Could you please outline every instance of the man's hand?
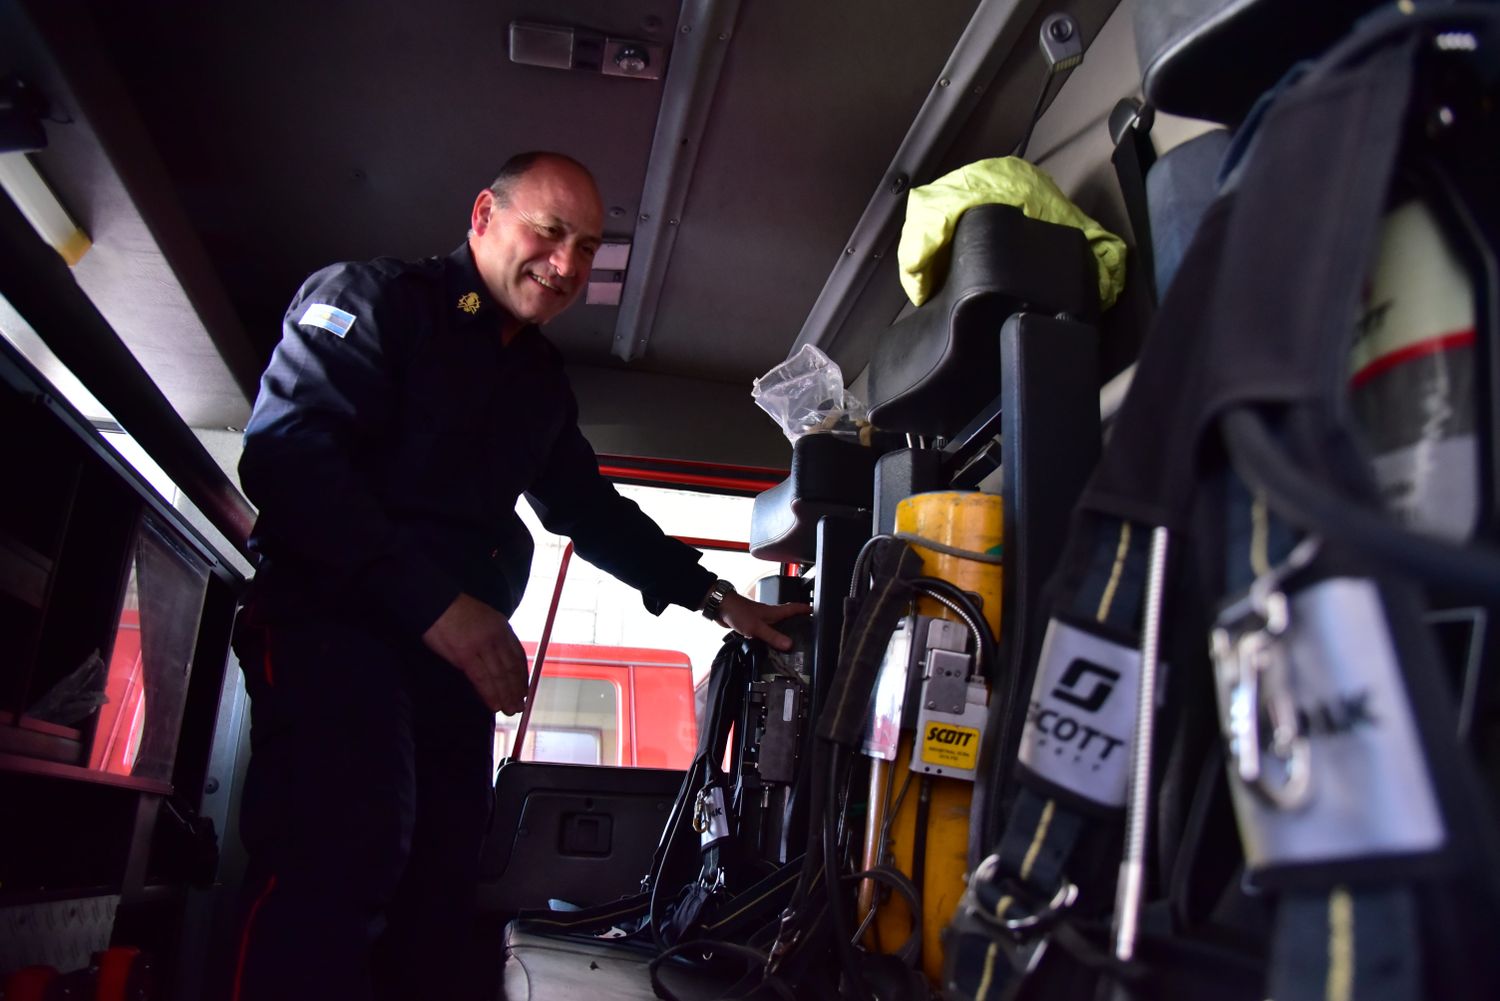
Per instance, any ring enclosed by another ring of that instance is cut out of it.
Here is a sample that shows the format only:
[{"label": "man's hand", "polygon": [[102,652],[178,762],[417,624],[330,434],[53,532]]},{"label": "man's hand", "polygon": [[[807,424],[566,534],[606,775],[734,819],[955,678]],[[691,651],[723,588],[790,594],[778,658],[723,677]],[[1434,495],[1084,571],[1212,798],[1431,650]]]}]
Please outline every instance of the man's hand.
[{"label": "man's hand", "polygon": [[465,675],[482,701],[492,710],[512,715],[523,709],[528,682],[528,661],[524,650],[503,614],[467,594],[460,594],[422,636],[427,647],[450,663]]},{"label": "man's hand", "polygon": [[794,616],[811,614],[813,606],[801,603],[790,603],[778,605],[768,605],[757,602],[736,593],[730,593],[725,596],[719,608],[719,623],[744,636],[762,640],[776,649],[785,652],[790,650],[793,644],[787,636],[773,628],[773,624]]}]

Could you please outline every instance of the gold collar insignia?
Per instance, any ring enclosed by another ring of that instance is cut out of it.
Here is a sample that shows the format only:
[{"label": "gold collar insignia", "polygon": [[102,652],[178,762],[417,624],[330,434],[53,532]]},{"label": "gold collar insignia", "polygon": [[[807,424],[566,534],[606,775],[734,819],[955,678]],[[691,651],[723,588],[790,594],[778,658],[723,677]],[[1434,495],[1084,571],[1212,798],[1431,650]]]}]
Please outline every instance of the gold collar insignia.
[{"label": "gold collar insignia", "polygon": [[463,295],[458,301],[458,308],[470,315],[476,314],[479,310],[481,306],[481,301],[476,292],[471,291]]}]

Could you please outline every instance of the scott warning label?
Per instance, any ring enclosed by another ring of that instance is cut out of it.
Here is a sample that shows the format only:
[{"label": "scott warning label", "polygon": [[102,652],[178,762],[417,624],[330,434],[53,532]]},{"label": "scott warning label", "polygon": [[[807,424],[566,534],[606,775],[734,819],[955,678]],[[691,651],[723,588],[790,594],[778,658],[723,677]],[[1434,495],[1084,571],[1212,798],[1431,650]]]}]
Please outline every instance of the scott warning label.
[{"label": "scott warning label", "polygon": [[966,727],[955,726],[937,722],[929,722],[923,734],[921,757],[924,762],[934,766],[970,770],[976,769],[980,740],[980,731]]}]

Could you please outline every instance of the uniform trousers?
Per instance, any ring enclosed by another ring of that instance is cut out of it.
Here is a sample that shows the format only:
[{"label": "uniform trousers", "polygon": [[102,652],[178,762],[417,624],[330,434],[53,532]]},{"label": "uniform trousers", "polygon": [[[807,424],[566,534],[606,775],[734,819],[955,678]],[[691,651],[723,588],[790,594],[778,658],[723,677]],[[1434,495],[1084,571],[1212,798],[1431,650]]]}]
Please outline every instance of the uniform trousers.
[{"label": "uniform trousers", "polygon": [[252,746],[239,826],[249,857],[235,970],[234,1001],[274,1001],[463,998],[480,852],[491,815],[493,718],[459,671],[415,642],[386,635],[378,623],[346,621],[262,625],[248,609],[236,633],[235,645],[251,696]]}]

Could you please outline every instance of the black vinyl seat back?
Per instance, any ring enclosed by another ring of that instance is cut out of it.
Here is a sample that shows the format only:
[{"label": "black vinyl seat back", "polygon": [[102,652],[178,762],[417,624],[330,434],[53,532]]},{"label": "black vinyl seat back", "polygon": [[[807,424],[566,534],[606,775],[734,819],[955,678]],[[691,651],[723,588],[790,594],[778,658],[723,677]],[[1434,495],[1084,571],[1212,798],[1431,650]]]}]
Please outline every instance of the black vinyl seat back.
[{"label": "black vinyl seat back", "polygon": [[871,422],[881,429],[910,434],[951,437],[993,399],[999,388],[999,331],[1006,318],[1020,311],[1064,313],[1084,322],[1094,322],[1100,314],[1097,262],[1083,233],[1076,228],[1032,220],[1014,206],[997,204],[972,207],[959,219],[950,247],[949,273],[940,290],[932,298],[880,335],[868,371]]},{"label": "black vinyl seat back", "polygon": [[1154,107],[1173,114],[1235,126],[1245,116],[1258,96],[1273,86],[1289,67],[1324,50],[1346,33],[1359,17],[1382,5],[1386,0],[1240,0],[1175,0],[1169,3],[1138,3],[1134,22],[1139,64],[1143,70],[1142,92]]},{"label": "black vinyl seat back", "polygon": [[855,440],[830,433],[806,434],[794,443],[790,473],[785,480],[754,498],[749,549],[755,557],[780,562],[813,563],[815,558],[818,520],[827,515],[868,513],[872,505],[874,467],[877,451]]}]

